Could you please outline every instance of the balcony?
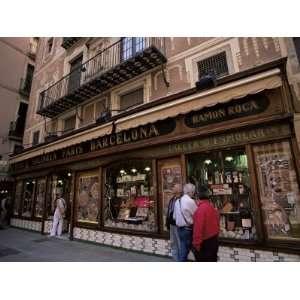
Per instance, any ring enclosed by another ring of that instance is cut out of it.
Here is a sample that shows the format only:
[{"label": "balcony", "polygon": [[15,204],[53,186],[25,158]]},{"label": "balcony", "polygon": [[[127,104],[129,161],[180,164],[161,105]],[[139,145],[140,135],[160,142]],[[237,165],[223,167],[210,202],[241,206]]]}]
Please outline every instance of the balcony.
[{"label": "balcony", "polygon": [[10,124],[9,132],[8,136],[10,140],[17,140],[22,141],[23,136],[24,132],[25,119],[24,122],[22,122],[19,120],[20,121],[11,121]]},{"label": "balcony", "polygon": [[66,49],[70,48],[73,45],[79,40],[82,38],[80,37],[65,37],[64,36],[63,41],[61,46]]},{"label": "balcony", "polygon": [[88,99],[97,95],[111,88],[135,77],[166,62],[164,39],[159,37],[151,38],[142,37],[140,38],[123,38],[108,47],[87,61],[40,94],[38,114],[51,118],[77,105]]}]

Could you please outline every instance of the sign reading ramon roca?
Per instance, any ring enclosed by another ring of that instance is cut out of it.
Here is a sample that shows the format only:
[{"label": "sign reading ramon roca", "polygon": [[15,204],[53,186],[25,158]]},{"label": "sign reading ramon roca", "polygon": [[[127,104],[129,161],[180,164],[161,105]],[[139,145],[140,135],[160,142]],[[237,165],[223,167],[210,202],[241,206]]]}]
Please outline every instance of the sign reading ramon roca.
[{"label": "sign reading ramon roca", "polygon": [[208,125],[214,123],[235,119],[240,117],[244,117],[257,114],[263,112],[267,109],[269,105],[269,101],[267,97],[263,94],[256,94],[254,95],[250,95],[246,97],[241,100],[235,100],[225,104],[219,104],[209,108],[202,109],[198,111],[194,111],[186,115],[184,120],[186,125],[191,128],[196,128],[202,126]]}]

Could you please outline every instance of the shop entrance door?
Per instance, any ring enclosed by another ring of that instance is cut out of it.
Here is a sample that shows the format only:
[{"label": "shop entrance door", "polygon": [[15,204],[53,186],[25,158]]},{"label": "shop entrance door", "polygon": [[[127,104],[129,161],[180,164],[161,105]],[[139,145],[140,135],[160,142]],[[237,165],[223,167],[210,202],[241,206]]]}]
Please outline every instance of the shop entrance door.
[{"label": "shop entrance door", "polygon": [[183,175],[181,161],[180,157],[174,157],[176,158],[164,159],[158,161],[158,184],[159,197],[160,213],[161,211],[160,218],[160,230],[163,232],[167,232],[166,223],[166,216],[170,199],[173,197],[172,189],[175,184],[181,184],[182,186],[183,180]]}]

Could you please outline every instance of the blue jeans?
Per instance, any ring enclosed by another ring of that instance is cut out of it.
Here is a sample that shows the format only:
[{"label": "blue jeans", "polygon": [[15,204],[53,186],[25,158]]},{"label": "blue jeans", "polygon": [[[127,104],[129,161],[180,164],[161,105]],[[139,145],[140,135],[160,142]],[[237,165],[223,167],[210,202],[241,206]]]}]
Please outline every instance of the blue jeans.
[{"label": "blue jeans", "polygon": [[171,251],[173,260],[178,261],[180,261],[180,255],[179,257],[180,249],[180,241],[178,233],[178,229],[177,226],[173,225],[170,225],[170,237]]},{"label": "blue jeans", "polygon": [[180,246],[179,261],[184,262],[188,261],[187,260],[188,255],[192,247],[192,234],[193,236],[192,228],[180,227],[178,227],[178,231],[180,242]]}]

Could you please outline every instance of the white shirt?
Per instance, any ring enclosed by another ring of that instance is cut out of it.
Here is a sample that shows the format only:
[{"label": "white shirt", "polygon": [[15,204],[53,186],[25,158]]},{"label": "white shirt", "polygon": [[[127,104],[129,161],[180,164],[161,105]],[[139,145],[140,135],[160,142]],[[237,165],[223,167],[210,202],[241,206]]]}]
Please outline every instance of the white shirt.
[{"label": "white shirt", "polygon": [[185,194],[185,195],[181,197],[181,199],[176,200],[174,210],[173,216],[176,221],[176,225],[179,227],[187,226],[191,226],[193,223],[193,215],[197,208],[197,206],[195,202],[189,195]]}]

